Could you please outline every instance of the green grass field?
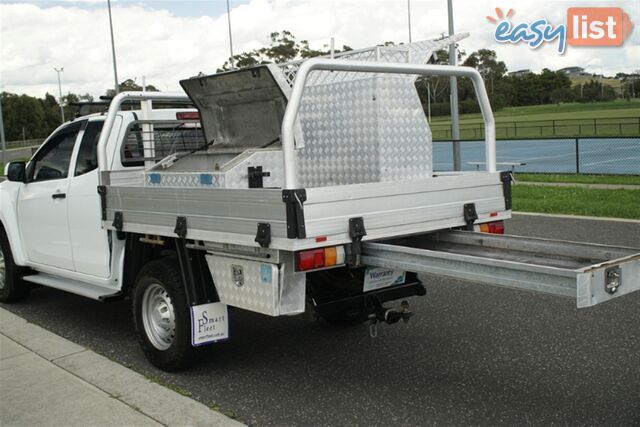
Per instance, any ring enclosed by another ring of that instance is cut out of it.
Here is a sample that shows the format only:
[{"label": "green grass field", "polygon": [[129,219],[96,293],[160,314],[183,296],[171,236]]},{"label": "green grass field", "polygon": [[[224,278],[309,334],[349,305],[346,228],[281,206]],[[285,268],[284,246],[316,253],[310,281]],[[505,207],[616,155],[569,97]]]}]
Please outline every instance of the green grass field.
[{"label": "green grass field", "polygon": [[[569,120],[603,118],[616,119],[622,117],[640,117],[640,98],[630,100],[617,100],[609,102],[577,103],[553,104],[504,108],[493,113],[497,123],[517,121],[517,122],[559,120]],[[462,114],[460,118],[460,124],[479,124],[483,122],[480,114]],[[432,117],[432,125],[437,126],[450,126],[450,116],[445,116]]]},{"label": "green grass field", "polygon": [[610,190],[588,189],[573,187],[541,187],[523,186],[513,186],[513,210],[517,211],[606,217],[636,219],[640,219],[640,190]]},{"label": "green grass field", "polygon": [[553,183],[571,183],[594,184],[625,185],[640,185],[640,176],[628,175],[599,175],[577,174],[536,174],[516,173],[515,175],[516,181]]},{"label": "green grass field", "polygon": [[[496,121],[496,139],[519,139],[534,138],[616,136],[640,136],[640,99],[628,100],[619,100],[601,103],[578,103],[556,104],[520,107],[509,107],[494,113]],[[483,122],[480,114],[463,114],[460,121],[460,136],[462,140],[475,140],[483,138]],[[431,127],[434,140],[451,140],[449,116],[432,117]]]}]

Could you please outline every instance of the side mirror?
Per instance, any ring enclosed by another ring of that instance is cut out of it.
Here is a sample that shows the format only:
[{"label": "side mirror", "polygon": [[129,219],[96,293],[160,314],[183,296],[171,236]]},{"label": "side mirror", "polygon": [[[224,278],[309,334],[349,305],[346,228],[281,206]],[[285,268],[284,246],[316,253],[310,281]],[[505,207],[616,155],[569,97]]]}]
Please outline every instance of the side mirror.
[{"label": "side mirror", "polygon": [[18,182],[25,182],[26,174],[26,163],[23,161],[15,161],[7,164],[6,169],[6,176],[9,181]]}]

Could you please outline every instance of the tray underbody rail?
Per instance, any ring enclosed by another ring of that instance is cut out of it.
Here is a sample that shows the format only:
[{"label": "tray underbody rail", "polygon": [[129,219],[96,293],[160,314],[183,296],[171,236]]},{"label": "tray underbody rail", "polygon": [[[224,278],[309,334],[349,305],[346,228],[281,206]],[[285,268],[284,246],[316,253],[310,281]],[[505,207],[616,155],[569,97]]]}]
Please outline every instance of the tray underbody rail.
[{"label": "tray underbody rail", "polygon": [[500,235],[462,231],[444,231],[431,234],[411,237],[378,243],[364,242],[361,262],[366,265],[407,270],[412,272],[437,274],[495,285],[528,290],[577,298],[577,307],[588,307],[640,289],[640,249],[581,243],[516,236]]}]

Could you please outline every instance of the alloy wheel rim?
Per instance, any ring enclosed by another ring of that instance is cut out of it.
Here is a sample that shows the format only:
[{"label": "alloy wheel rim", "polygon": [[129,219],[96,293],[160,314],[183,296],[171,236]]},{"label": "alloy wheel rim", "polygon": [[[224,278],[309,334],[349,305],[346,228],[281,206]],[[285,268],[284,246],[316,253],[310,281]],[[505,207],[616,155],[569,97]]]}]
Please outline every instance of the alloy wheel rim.
[{"label": "alloy wheel rim", "polygon": [[171,345],[175,337],[175,313],[173,304],[171,298],[165,289],[160,285],[155,283],[148,286],[143,295],[142,302],[142,319],[146,335],[153,346],[160,350],[167,350]]}]

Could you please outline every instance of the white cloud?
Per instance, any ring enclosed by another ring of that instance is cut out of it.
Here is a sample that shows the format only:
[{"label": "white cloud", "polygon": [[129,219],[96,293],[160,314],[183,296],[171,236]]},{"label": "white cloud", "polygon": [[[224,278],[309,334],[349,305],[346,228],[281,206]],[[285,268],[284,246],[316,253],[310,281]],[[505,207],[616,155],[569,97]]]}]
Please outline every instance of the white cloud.
[{"label": "white cloud", "polygon": [[[0,74],[2,90],[42,96],[45,92],[57,93],[57,79],[52,67],[64,66],[63,91],[98,95],[113,86],[113,80],[107,11],[104,7],[81,7],[71,2],[67,5],[44,7],[25,3],[0,5]],[[210,73],[223,63],[228,55],[227,16],[178,17],[154,4],[154,9],[146,8],[143,3],[113,2],[113,11],[119,79],[140,78],[144,74],[149,82],[164,90],[179,90],[178,80],[201,72]],[[347,44],[355,48],[369,46],[386,41],[408,41],[406,1],[402,0],[253,0],[246,4],[235,6],[232,11],[234,49],[236,53],[265,45],[269,32],[289,29],[300,39],[308,39],[314,47],[325,46],[334,35],[337,45]],[[640,68],[640,52],[638,30],[640,26],[640,1],[617,2],[630,14],[635,24],[633,37],[621,49],[569,48],[564,56],[556,55],[554,46],[544,46],[534,51],[525,46],[498,45],[493,39],[493,27],[485,19],[485,15],[494,15],[495,2],[487,0],[469,1],[455,0],[456,31],[469,31],[472,37],[462,42],[461,47],[468,52],[483,48],[495,49],[511,70],[526,68],[537,70],[545,67],[553,69],[575,65],[583,66],[590,65],[594,71],[612,73]],[[446,1],[412,0],[413,40],[428,38],[447,31]],[[517,2],[515,21],[544,17],[555,23],[563,23],[566,8],[577,4],[564,1],[543,2],[529,0]],[[588,6],[605,6],[611,3],[584,0]]]}]

